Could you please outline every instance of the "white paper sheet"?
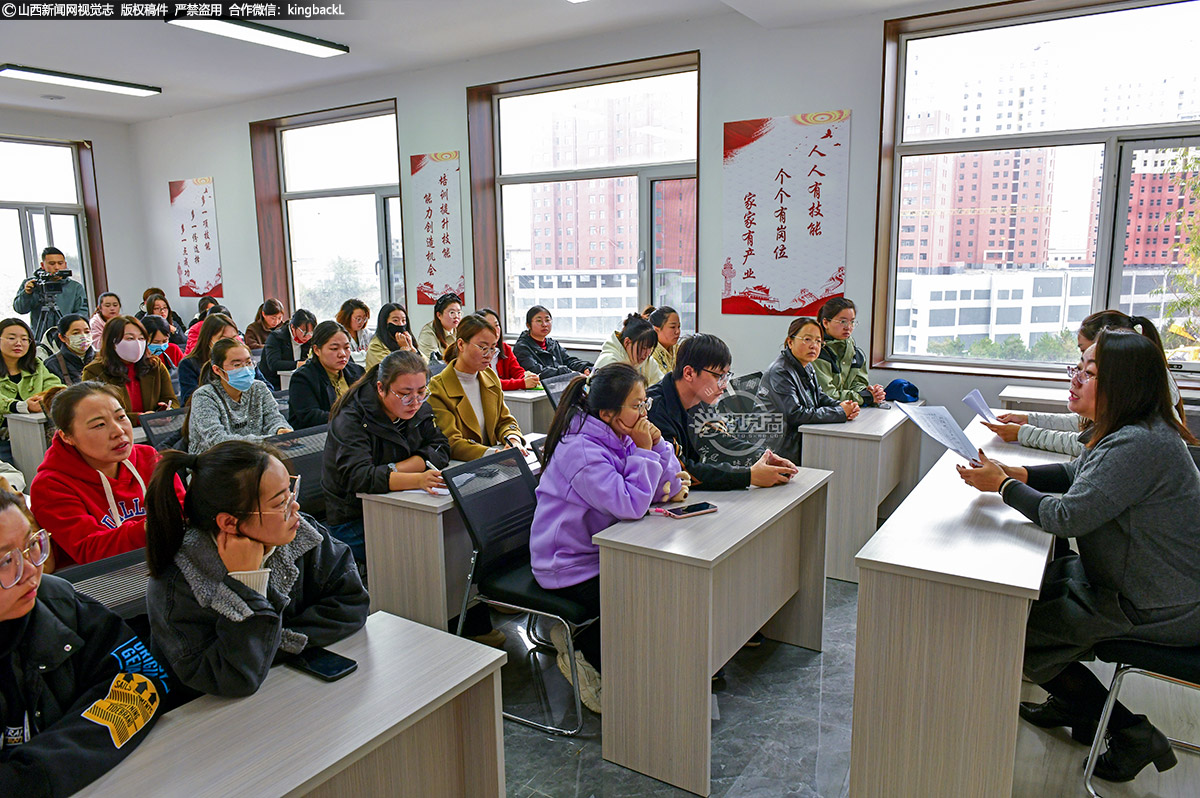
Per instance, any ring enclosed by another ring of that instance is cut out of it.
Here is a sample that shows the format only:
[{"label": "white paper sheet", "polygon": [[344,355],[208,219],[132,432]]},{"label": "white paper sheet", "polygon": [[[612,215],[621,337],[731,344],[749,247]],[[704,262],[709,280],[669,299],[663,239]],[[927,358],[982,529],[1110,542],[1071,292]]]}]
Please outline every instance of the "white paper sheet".
[{"label": "white paper sheet", "polygon": [[927,435],[971,462],[977,462],[977,450],[944,406],[915,406],[904,403],[897,403],[898,407]]},{"label": "white paper sheet", "polygon": [[962,401],[973,411],[982,418],[987,421],[993,423],[1000,423],[988,406],[982,395],[978,389],[973,389],[969,394],[964,397]]}]

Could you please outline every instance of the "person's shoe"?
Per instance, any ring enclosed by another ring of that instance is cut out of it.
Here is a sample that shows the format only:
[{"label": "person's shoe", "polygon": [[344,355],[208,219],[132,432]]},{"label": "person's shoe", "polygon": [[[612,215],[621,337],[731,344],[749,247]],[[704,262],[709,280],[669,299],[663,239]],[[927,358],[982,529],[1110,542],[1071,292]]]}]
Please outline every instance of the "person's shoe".
[{"label": "person's shoe", "polygon": [[1051,695],[1047,701],[1040,704],[1029,702],[1019,702],[1019,714],[1021,718],[1040,728],[1050,728],[1062,726],[1070,727],[1072,739],[1085,745],[1092,745],[1097,726],[1096,720],[1084,717],[1075,712],[1065,702]]},{"label": "person's shoe", "polygon": [[745,648],[756,648],[761,646],[765,639],[765,637],[760,630],[754,633],[751,637],[743,646]]},{"label": "person's shoe", "polygon": [[[575,651],[576,670],[579,680],[579,689],[581,702],[594,713],[601,714],[601,675],[584,657],[582,652]],[[550,631],[550,638],[557,652],[556,662],[559,669],[568,682],[574,684],[571,677],[570,656],[567,639],[568,633],[566,626],[562,624],[556,624]]]},{"label": "person's shoe", "polygon": [[1093,774],[1097,777],[1110,782],[1125,782],[1133,780],[1146,765],[1153,763],[1160,773],[1177,765],[1177,759],[1168,739],[1148,721],[1145,715],[1137,715],[1138,723],[1125,729],[1111,730],[1107,733],[1107,750],[1098,760]]},{"label": "person's shoe", "polygon": [[500,630],[496,629],[492,629],[485,634],[471,637],[473,641],[495,648],[503,648],[507,639],[505,634]]}]

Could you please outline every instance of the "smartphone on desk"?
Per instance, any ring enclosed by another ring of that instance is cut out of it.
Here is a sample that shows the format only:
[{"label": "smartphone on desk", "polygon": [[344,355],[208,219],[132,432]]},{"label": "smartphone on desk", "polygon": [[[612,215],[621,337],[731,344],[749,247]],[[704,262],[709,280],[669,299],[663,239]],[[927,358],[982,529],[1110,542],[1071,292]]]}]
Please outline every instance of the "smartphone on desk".
[{"label": "smartphone on desk", "polygon": [[708,502],[700,502],[677,508],[656,508],[657,513],[671,518],[680,519],[716,512],[718,508],[715,504]]},{"label": "smartphone on desk", "polygon": [[357,662],[352,659],[342,656],[321,647],[310,647],[286,660],[285,663],[296,669],[327,682],[335,681],[349,674],[357,669]]}]

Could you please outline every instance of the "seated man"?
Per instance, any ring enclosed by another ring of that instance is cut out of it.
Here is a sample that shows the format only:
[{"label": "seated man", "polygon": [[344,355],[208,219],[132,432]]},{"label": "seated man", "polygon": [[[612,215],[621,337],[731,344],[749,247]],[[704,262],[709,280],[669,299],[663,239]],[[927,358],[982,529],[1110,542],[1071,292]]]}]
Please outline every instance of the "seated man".
[{"label": "seated man", "polygon": [[693,478],[693,486],[705,490],[723,490],[742,489],[752,485],[764,487],[787,483],[798,470],[793,463],[767,450],[749,467],[707,461],[702,455],[698,439],[702,435],[710,446],[736,454],[750,449],[753,444],[730,435],[720,427],[719,420],[707,418],[706,410],[721,398],[730,376],[731,352],[720,338],[710,334],[696,334],[679,343],[674,369],[655,385],[647,388],[647,397],[653,401],[648,413],[649,419],[675,447],[678,459]]}]

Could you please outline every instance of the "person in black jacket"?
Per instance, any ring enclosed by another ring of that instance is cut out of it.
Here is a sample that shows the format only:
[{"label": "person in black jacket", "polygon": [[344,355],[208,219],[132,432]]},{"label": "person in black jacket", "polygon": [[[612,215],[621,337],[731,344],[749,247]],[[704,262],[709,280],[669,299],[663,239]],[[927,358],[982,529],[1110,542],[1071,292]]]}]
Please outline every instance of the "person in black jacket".
[{"label": "person in black jacket", "polygon": [[27,798],[44,798],[73,795],[118,764],[142,742],[161,714],[170,680],[133,631],[116,615],[95,600],[76,593],[68,582],[42,572],[50,546],[47,533],[32,530],[18,495],[0,491],[0,721],[7,731],[0,745],[0,795]]},{"label": "person in black jacket", "polygon": [[859,404],[852,400],[839,401],[828,395],[820,386],[813,364],[822,350],[822,327],[816,318],[798,317],[791,322],[781,353],[763,374],[756,397],[768,411],[782,417],[784,431],[771,443],[777,453],[795,462],[800,460],[801,448],[801,435],[798,427],[803,424],[844,422],[856,418],[860,409]]},{"label": "person in black jacket", "polygon": [[59,319],[57,335],[61,345],[54,355],[43,360],[47,369],[58,377],[64,385],[69,386],[81,381],[81,375],[84,367],[94,359],[95,353],[91,346],[90,330],[87,318],[77,314],[69,314]]},{"label": "person in black jacket", "polygon": [[289,388],[289,420],[295,430],[328,424],[332,407],[364,373],[363,368],[352,361],[349,334],[337,321],[325,321],[318,325],[311,339],[312,357],[293,373]]},{"label": "person in black jacket", "polygon": [[579,358],[571,356],[553,339],[549,337],[552,327],[552,316],[548,309],[540,305],[535,305],[529,309],[526,315],[527,330],[521,333],[517,341],[512,347],[517,360],[525,371],[537,374],[542,380],[571,372],[590,375],[592,364]]},{"label": "person in black jacket", "polygon": [[[151,295],[145,299],[145,315],[154,315],[164,319],[168,325],[169,341],[182,348],[187,344],[187,331],[184,327],[181,317],[172,309],[164,295],[159,293]],[[143,317],[139,316],[139,320]]]},{"label": "person in black jacket", "polygon": [[[221,696],[244,696],[256,692],[273,663],[309,648],[329,645],[359,630],[367,619],[369,600],[349,548],[298,509],[299,477],[290,476],[284,464],[262,444],[246,441],[225,441],[196,456],[172,450],[163,453],[147,491],[147,558],[151,577],[146,594],[153,643],[178,679],[190,688]],[[175,492],[175,478],[190,474],[182,506]]]},{"label": "person in black jacket", "polygon": [[295,371],[299,364],[309,359],[311,349],[310,344],[317,322],[313,312],[299,308],[293,315],[289,323],[281,326],[269,335],[263,349],[260,368],[265,377],[275,390],[281,389],[279,371]]},{"label": "person in black jacket", "polygon": [[748,444],[725,432],[716,420],[707,422],[702,414],[721,397],[732,373],[730,349],[719,337],[709,334],[697,334],[687,338],[677,347],[675,369],[655,385],[647,389],[647,397],[652,401],[648,418],[675,447],[677,457],[692,478],[692,486],[707,490],[725,490],[742,489],[752,485],[764,487],[787,483],[797,472],[797,466],[767,449],[751,467],[737,467],[720,463],[706,463],[701,456],[697,436],[703,433],[716,447],[738,452],[747,450]]},{"label": "person in black jacket", "polygon": [[396,490],[421,489],[431,492],[445,486],[439,473],[450,461],[449,444],[425,401],[428,394],[429,367],[415,350],[398,350],[368,370],[332,408],[324,455],[322,485],[327,517],[331,534],[351,546],[360,562],[366,560],[362,502],[357,493],[385,493]]}]

